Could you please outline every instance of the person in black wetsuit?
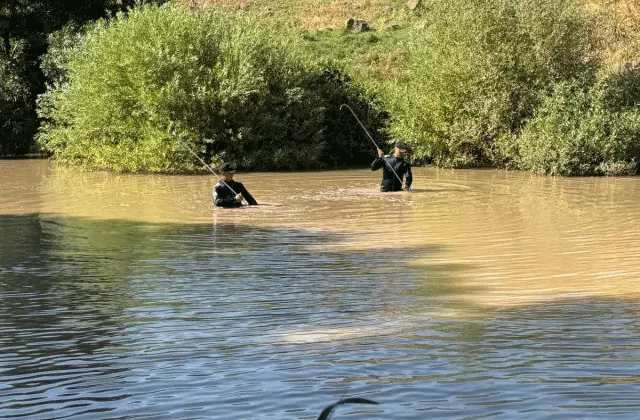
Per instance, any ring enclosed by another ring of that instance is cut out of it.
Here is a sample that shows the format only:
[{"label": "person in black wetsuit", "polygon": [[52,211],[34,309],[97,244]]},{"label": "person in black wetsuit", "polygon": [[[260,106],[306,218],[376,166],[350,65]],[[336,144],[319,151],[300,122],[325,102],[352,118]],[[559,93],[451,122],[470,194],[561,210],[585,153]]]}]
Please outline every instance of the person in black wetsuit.
[{"label": "person in black wetsuit", "polygon": [[256,201],[246,189],[242,183],[233,180],[233,176],[235,172],[235,167],[229,163],[225,163],[216,169],[222,178],[213,188],[212,194],[214,203],[216,206],[228,208],[238,207],[242,206],[242,201],[246,200],[249,205],[258,205]]},{"label": "person in black wetsuit", "polygon": [[[378,156],[370,166],[373,171],[383,168],[383,173],[380,191],[383,192],[404,190],[409,192],[412,182],[412,177],[411,166],[404,158],[407,152],[407,146],[403,141],[396,142],[393,154],[385,156],[382,150],[378,148]],[[404,178],[404,182],[400,181]]]}]

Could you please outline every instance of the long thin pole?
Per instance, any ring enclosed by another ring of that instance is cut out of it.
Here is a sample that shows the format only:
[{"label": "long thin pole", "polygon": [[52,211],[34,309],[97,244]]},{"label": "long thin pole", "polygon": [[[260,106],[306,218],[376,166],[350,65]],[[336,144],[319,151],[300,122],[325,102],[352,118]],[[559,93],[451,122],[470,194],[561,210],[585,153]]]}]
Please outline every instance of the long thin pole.
[{"label": "long thin pole", "polygon": [[348,398],[338,401],[338,402],[327,407],[323,410],[317,420],[328,420],[334,408],[339,405],[351,403],[368,404],[379,404],[378,402],[363,398],[355,397],[353,398]]},{"label": "long thin pole", "polygon": [[[348,108],[356,119],[365,132],[369,138],[373,143],[375,146],[377,150],[381,150],[376,143],[365,127],[361,122],[351,107],[346,104],[342,104],[340,107],[341,110],[344,107]],[[393,173],[402,185],[402,180],[398,175],[389,162],[383,157],[383,160],[387,166]]]},{"label": "long thin pole", "polygon": [[190,148],[183,142],[178,138],[175,132],[176,131],[173,131],[173,135],[178,142],[193,155],[213,174],[235,195],[237,195],[237,193],[223,180],[221,176],[220,176],[207,164]]}]

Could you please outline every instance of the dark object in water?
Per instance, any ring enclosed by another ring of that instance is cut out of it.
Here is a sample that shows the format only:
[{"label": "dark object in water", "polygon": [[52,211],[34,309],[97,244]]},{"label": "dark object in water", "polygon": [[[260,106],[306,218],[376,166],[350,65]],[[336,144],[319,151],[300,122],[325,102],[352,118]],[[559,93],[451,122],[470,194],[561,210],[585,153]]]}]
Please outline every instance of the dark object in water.
[{"label": "dark object in water", "polygon": [[365,404],[380,404],[374,401],[362,398],[355,397],[353,398],[348,398],[338,401],[338,402],[327,407],[323,410],[317,420],[327,420],[335,407],[342,404],[354,403]]}]

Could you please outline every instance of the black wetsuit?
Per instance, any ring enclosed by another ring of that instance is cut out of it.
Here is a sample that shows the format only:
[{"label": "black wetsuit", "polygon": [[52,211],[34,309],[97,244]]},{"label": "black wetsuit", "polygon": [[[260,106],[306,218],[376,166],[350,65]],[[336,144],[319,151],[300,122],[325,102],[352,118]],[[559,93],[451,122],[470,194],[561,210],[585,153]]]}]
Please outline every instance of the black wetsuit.
[{"label": "black wetsuit", "polygon": [[[411,165],[402,158],[398,158],[393,155],[387,155],[383,158],[376,158],[371,165],[371,169],[375,171],[383,167],[383,174],[380,191],[384,192],[393,191],[398,191],[402,190],[402,184],[401,179],[405,178],[407,190],[412,185],[412,178]],[[393,168],[398,177],[390,170],[389,165]]]},{"label": "black wetsuit", "polygon": [[213,188],[212,195],[215,206],[231,208],[243,206],[243,205],[235,200],[235,194],[230,190],[232,189],[238,194],[242,194],[245,200],[251,205],[258,205],[256,201],[246,189],[242,183],[234,181],[227,182],[226,185],[220,180]]}]

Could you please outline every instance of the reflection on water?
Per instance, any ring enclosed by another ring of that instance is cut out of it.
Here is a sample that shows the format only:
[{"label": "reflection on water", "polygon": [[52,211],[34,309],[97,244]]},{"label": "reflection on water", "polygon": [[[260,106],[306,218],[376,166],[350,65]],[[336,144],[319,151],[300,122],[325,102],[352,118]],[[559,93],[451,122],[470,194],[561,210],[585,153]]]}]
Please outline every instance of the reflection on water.
[{"label": "reflection on water", "polygon": [[326,405],[351,395],[381,401],[377,406],[339,406],[333,418],[365,419],[468,418],[635,418],[640,407],[639,242],[634,224],[639,215],[640,179],[558,179],[495,171],[441,171],[416,168],[414,193],[378,194],[378,174],[365,170],[293,174],[238,174],[262,206],[223,211],[211,207],[212,177],[128,176],[60,169],[40,161],[0,161],[0,419],[259,419],[314,419]]}]

